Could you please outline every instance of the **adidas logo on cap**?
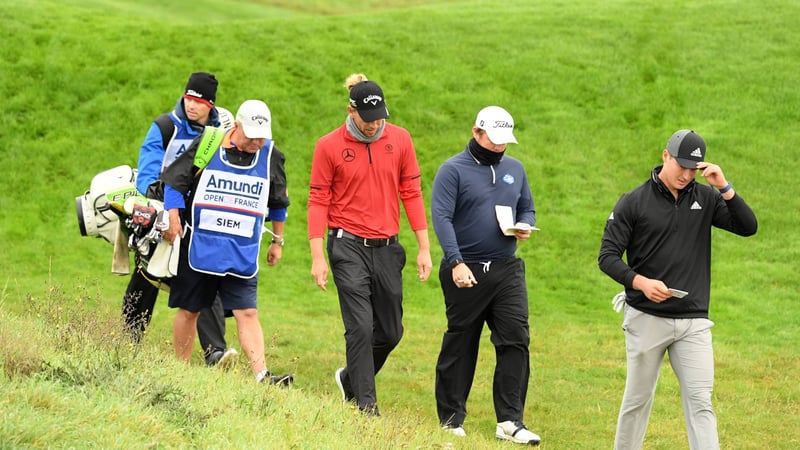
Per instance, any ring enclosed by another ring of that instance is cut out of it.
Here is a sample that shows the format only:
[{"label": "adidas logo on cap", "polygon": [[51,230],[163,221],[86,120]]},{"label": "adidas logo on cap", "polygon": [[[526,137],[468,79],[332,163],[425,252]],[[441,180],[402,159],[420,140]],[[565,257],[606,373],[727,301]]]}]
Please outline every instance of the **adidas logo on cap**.
[{"label": "adidas logo on cap", "polygon": [[667,144],[666,149],[671,156],[676,160],[681,167],[689,169],[696,169],[697,163],[704,161],[706,148],[706,144],[702,137],[692,130],[684,129],[676,132],[671,136]]}]

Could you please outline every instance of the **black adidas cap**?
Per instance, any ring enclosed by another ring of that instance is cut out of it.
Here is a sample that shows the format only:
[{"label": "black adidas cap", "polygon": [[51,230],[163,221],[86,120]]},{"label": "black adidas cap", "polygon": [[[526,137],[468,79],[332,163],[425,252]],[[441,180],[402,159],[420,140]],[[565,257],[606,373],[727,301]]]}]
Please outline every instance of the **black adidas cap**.
[{"label": "black adidas cap", "polygon": [[666,148],[671,156],[675,158],[680,166],[690,169],[697,169],[697,163],[704,161],[706,150],[706,145],[704,139],[692,130],[679,130],[672,135],[667,144]]}]

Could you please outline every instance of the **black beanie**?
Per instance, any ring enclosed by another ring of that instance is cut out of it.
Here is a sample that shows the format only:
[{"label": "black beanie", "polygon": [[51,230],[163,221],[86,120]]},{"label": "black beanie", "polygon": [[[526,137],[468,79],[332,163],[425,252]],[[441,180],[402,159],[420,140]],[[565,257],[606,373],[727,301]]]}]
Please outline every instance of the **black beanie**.
[{"label": "black beanie", "polygon": [[210,106],[214,107],[218,82],[214,75],[206,72],[197,72],[190,75],[185,90],[184,97],[188,97],[205,102]]}]

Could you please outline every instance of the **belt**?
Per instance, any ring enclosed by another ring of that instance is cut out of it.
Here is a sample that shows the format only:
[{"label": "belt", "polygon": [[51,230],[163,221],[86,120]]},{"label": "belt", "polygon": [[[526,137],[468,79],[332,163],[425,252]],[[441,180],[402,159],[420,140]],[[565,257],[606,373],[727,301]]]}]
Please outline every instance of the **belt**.
[{"label": "belt", "polygon": [[380,238],[372,239],[360,237],[352,234],[342,229],[331,229],[328,233],[330,237],[341,238],[346,238],[354,240],[362,244],[366,247],[384,247],[398,242],[398,236],[396,235],[386,238]]}]

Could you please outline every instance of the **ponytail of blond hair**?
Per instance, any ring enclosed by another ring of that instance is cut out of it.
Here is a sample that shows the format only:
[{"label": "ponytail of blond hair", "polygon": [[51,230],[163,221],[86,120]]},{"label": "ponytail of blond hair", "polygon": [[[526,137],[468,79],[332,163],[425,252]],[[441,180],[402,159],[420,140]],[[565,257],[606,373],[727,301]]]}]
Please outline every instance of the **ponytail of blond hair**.
[{"label": "ponytail of blond hair", "polygon": [[345,81],[344,86],[349,90],[353,89],[351,88],[360,82],[368,80],[366,76],[362,73],[356,73],[348,76]]}]

